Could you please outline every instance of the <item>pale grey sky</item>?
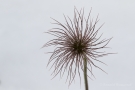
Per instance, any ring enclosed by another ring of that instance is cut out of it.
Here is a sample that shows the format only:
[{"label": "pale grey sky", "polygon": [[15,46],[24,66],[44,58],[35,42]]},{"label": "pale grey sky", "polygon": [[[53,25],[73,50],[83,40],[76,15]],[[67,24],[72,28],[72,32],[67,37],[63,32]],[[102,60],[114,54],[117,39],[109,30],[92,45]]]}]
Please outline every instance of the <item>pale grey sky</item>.
[{"label": "pale grey sky", "polygon": [[46,48],[40,49],[47,41],[55,38],[50,35],[42,33],[54,27],[50,22],[53,22],[50,17],[57,19],[61,22],[65,23],[64,19],[63,14],[67,15],[72,18],[73,14],[74,6],[79,10],[84,7],[86,16],[92,6],[92,17],[96,17],[98,13],[100,21],[99,24],[100,25],[105,22],[105,25],[101,28],[100,32],[104,33],[102,38],[108,38],[113,37],[112,41],[107,45],[112,48],[106,51],[112,52],[116,52],[119,54],[106,56],[99,59],[105,62],[108,66],[103,65],[99,63],[97,63],[100,67],[104,69],[109,74],[106,74],[99,70],[93,67],[94,76],[95,74],[96,79],[93,78],[93,81],[89,79],[89,86],[90,90],[135,90],[135,57],[134,52],[135,54],[135,9],[135,0],[0,0],[0,83],[0,90],[84,90],[83,80],[82,79],[81,89],[79,82],[79,77],[75,77],[75,82],[68,89],[68,83],[65,83],[66,77],[66,72],[64,77],[60,80],[58,76],[52,80],[50,75],[52,70],[49,71],[49,66],[47,69],[46,66],[50,55],[48,55],[43,53],[54,49],[50,48]]}]

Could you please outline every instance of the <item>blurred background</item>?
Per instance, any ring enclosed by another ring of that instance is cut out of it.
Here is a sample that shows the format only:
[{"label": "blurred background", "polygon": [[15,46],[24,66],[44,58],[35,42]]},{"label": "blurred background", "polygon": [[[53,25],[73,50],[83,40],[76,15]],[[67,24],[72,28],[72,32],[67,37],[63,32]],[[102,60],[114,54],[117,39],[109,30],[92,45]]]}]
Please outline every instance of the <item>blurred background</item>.
[{"label": "blurred background", "polygon": [[67,83],[65,83],[67,75],[67,73],[60,79],[59,75],[51,81],[51,77],[52,79],[51,73],[53,69],[49,71],[49,67],[47,68],[46,66],[50,56],[50,54],[45,54],[45,52],[53,51],[54,47],[41,48],[45,43],[55,37],[45,33],[48,30],[56,26],[51,24],[51,22],[54,22],[50,17],[54,18],[62,23],[66,23],[64,19],[63,14],[68,15],[72,20],[74,13],[74,6],[79,10],[84,7],[85,15],[86,17],[92,7],[91,17],[95,18],[99,13],[99,18],[100,20],[97,26],[99,26],[103,23],[105,23],[103,27],[100,30],[99,35],[103,33],[102,39],[114,37],[111,41],[107,46],[112,48],[105,50],[108,52],[113,52],[118,54],[110,55],[98,59],[109,65],[107,66],[97,62],[97,64],[109,74],[106,74],[97,68],[93,68],[93,72],[96,78],[95,80],[93,77],[93,80],[89,79],[89,89],[92,90],[135,90],[135,57],[134,53],[135,53],[135,10],[135,1],[133,0],[73,0],[0,0],[0,90],[84,90],[83,75],[80,87],[80,81],[78,75],[75,80],[69,88]]}]

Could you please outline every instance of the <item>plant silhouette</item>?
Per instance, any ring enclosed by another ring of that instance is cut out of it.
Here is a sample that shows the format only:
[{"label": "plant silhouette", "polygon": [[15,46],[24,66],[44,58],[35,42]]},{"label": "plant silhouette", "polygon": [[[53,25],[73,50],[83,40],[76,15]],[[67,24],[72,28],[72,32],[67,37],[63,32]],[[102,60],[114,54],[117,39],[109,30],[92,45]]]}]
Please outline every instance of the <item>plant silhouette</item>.
[{"label": "plant silhouette", "polygon": [[53,28],[51,29],[47,32],[45,32],[55,36],[56,36],[56,39],[51,40],[46,43],[43,47],[47,47],[53,45],[57,46],[53,52],[49,52],[52,53],[52,54],[47,65],[48,66],[51,62],[52,64],[51,68],[54,67],[55,67],[52,74],[54,75],[53,78],[57,75],[60,74],[61,78],[64,74],[66,70],[68,72],[67,79],[68,81],[69,79],[69,85],[72,83],[75,78],[76,74],[78,73],[81,82],[81,78],[80,71],[81,69],[84,74],[84,78],[85,90],[88,90],[88,81],[87,77],[90,77],[87,73],[88,70],[94,78],[94,75],[92,71],[92,68],[93,66],[101,70],[106,73],[105,71],[96,65],[95,65],[94,61],[97,61],[101,63],[105,64],[105,63],[97,59],[97,58],[105,56],[112,53],[108,53],[97,51],[102,49],[107,48],[106,46],[112,38],[100,40],[101,36],[97,37],[97,35],[100,29],[103,25],[103,24],[97,29],[96,30],[96,26],[99,20],[98,17],[98,15],[94,21],[91,17],[91,9],[86,19],[84,16],[84,9],[81,9],[79,12],[75,7],[74,10],[74,16],[73,21],[71,18],[67,17],[64,14],[65,21],[66,23],[64,24],[52,18],[54,20],[56,25],[60,26],[60,28]]}]

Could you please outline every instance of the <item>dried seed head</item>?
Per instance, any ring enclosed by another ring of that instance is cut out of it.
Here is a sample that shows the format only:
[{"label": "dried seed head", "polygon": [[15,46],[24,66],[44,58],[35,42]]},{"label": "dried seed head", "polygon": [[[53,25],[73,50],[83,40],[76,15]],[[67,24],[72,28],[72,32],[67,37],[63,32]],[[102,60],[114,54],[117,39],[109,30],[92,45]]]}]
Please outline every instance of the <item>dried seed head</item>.
[{"label": "dried seed head", "polygon": [[74,17],[73,22],[68,16],[67,19],[64,15],[66,23],[67,24],[63,24],[58,21],[54,19],[53,20],[57,23],[53,23],[58,25],[62,28],[54,28],[52,29],[48,32],[47,33],[51,34],[57,37],[56,39],[51,40],[44,45],[43,47],[54,45],[58,46],[52,53],[52,54],[48,63],[49,65],[52,61],[53,62],[51,67],[53,67],[54,65],[55,68],[52,74],[54,74],[54,78],[59,72],[61,77],[67,69],[68,71],[67,79],[69,79],[69,86],[75,78],[77,71],[81,81],[80,70],[80,69],[84,70],[83,61],[84,57],[86,58],[88,65],[87,69],[88,69],[90,73],[94,76],[92,72],[92,66],[98,68],[103,71],[100,67],[96,66],[93,61],[97,61],[102,63],[105,64],[101,61],[97,60],[98,57],[101,57],[109,54],[111,53],[98,52],[98,50],[105,48],[106,48],[106,46],[112,38],[100,41],[99,39],[100,39],[102,35],[99,37],[97,37],[97,34],[99,30],[102,26],[95,30],[96,25],[99,20],[98,19],[98,15],[97,17],[94,23],[93,24],[93,19],[90,18],[91,10],[87,18],[84,18],[84,10],[80,10],[80,13],[75,7],[74,12]]}]

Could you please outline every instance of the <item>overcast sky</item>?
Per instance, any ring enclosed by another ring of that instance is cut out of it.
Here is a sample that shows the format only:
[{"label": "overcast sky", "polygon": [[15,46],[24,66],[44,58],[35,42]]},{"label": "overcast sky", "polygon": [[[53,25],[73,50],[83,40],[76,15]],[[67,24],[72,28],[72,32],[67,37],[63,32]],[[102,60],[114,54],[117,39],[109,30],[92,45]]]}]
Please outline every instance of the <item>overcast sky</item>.
[{"label": "overcast sky", "polygon": [[106,51],[113,52],[117,52],[118,54],[106,56],[100,59],[108,65],[108,66],[98,63],[97,64],[109,74],[104,73],[97,68],[93,68],[93,72],[96,78],[95,80],[93,77],[93,80],[89,79],[89,86],[90,90],[135,90],[135,0],[0,0],[0,90],[84,90],[84,84],[82,79],[81,86],[80,88],[79,77],[75,77],[75,82],[68,89],[68,83],[65,83],[66,79],[66,72],[64,78],[60,79],[59,75],[51,81],[52,76],[50,75],[52,70],[49,71],[49,66],[47,69],[46,66],[50,56],[50,54],[44,54],[45,52],[54,50],[51,48],[45,48],[41,49],[42,46],[48,41],[54,38],[53,36],[43,33],[46,31],[54,27],[50,22],[53,22],[50,17],[54,18],[58,20],[63,23],[65,23],[64,19],[63,14],[67,15],[72,18],[73,14],[74,6],[79,10],[82,8],[84,8],[86,16],[92,6],[92,17],[96,17],[99,14],[100,21],[99,24],[100,25],[105,22],[104,26],[100,30],[101,33],[104,33],[102,38],[108,38],[113,37],[112,41],[107,45],[112,48]]}]

